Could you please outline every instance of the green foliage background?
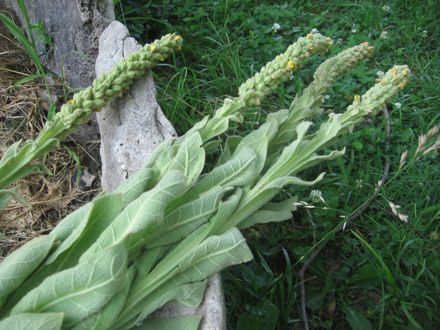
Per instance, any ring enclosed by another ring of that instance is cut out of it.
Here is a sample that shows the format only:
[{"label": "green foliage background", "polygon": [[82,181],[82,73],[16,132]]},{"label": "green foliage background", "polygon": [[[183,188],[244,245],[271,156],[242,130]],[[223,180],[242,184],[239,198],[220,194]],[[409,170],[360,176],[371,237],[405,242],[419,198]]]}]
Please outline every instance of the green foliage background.
[{"label": "green foliage background", "polygon": [[[327,329],[435,329],[440,323],[440,260],[439,256],[440,206],[440,169],[438,152],[411,163],[398,177],[390,181],[370,208],[343,232],[333,233],[335,227],[371,196],[382,174],[385,136],[384,120],[378,116],[341,141],[348,149],[344,157],[304,175],[310,177],[324,169],[328,174],[316,189],[321,190],[325,203],[313,201],[307,190],[297,192],[300,199],[316,206],[312,209],[300,208],[291,222],[259,226],[245,234],[256,258],[250,263],[235,267],[223,273],[230,329],[301,329],[298,272],[304,260],[320,240],[331,240],[306,273],[307,305],[311,327]],[[355,94],[361,94],[374,83],[378,71],[385,71],[395,64],[408,64],[414,75],[409,85],[389,108],[392,118],[391,157],[391,176],[396,172],[402,151],[409,150],[409,160],[416,149],[418,136],[440,122],[440,25],[440,4],[437,0],[355,1],[336,0],[330,1],[164,1],[116,0],[117,18],[128,26],[132,35],[143,43],[169,32],[177,32],[184,37],[184,49],[174,57],[173,65],[162,65],[155,76],[160,104],[179,133],[185,132],[204,115],[212,113],[226,95],[236,95],[238,86],[291,43],[314,28],[334,39],[332,54],[366,40],[376,48],[373,59],[358,66],[334,87],[325,106],[336,111],[345,109]],[[311,81],[313,71],[323,59],[317,56],[312,64],[301,69],[285,87],[263,103],[262,108],[248,113],[244,125],[236,128],[238,135],[254,127],[266,113],[284,107]],[[401,211],[411,218],[407,225],[393,216],[388,205],[390,201],[401,206]]]}]

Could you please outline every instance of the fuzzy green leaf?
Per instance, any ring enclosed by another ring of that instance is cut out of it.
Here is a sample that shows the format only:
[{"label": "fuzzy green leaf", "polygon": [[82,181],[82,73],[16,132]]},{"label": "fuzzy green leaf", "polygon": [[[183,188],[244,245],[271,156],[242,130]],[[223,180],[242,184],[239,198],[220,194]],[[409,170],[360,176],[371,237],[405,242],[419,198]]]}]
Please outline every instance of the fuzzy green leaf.
[{"label": "fuzzy green leaf", "polygon": [[134,274],[134,270],[131,266],[128,270],[125,275],[124,281],[121,289],[101,310],[76,324],[71,330],[101,330],[112,329],[114,322],[118,316],[126,300]]},{"label": "fuzzy green leaf", "polygon": [[279,222],[287,220],[292,217],[292,212],[296,210],[296,204],[297,198],[296,196],[285,201],[277,203],[269,203],[247,218],[241,222],[240,221],[239,228],[242,229],[247,228],[257,224],[273,222]]},{"label": "fuzzy green leaf", "polygon": [[91,206],[88,213],[80,221],[76,227],[72,232],[50,256],[45,263],[47,265],[57,260],[57,269],[63,269],[67,266],[72,266],[76,264],[83,252],[95,242],[101,234],[111,223],[116,216],[122,211],[123,205],[122,199],[123,197],[121,193],[115,193],[111,194],[105,194],[95,199],[91,202]]},{"label": "fuzzy green leaf", "polygon": [[205,223],[216,210],[221,199],[228,189],[222,188],[216,185],[213,189],[203,194],[197,199],[191,202],[185,204],[179,207],[165,217],[165,232],[159,237],[147,245],[150,248],[158,246],[171,244],[176,242],[187,236],[203,223]]},{"label": "fuzzy green leaf", "polygon": [[62,325],[64,313],[21,313],[14,315],[10,316],[0,321],[0,329],[17,330],[60,330]]},{"label": "fuzzy green leaf", "polygon": [[115,245],[101,252],[94,259],[89,260],[85,263],[81,263],[74,267],[58,273],[46,278],[38,287],[31,291],[18,302],[12,310],[11,314],[29,313],[62,312],[64,316],[63,326],[67,327],[72,326],[96,312],[106,305],[110,300],[121,288],[125,276],[127,264],[127,250],[125,246],[121,245]]},{"label": "fuzzy green leaf", "polygon": [[45,259],[55,243],[54,237],[50,236],[41,236],[31,240],[13,252],[0,263],[0,307],[9,295],[16,289],[34,272]]},{"label": "fuzzy green leaf", "polygon": [[136,256],[132,252],[141,247],[143,243],[156,236],[163,224],[164,214],[166,206],[184,191],[185,187],[185,177],[178,171],[172,171],[167,173],[155,187],[141,196],[126,207],[123,212],[118,215],[107,229],[103,231],[101,235],[97,240],[81,257],[81,261],[94,256],[97,252],[127,239],[129,243],[128,247],[130,257]]},{"label": "fuzzy green leaf", "polygon": [[179,148],[175,157],[168,170],[169,171],[177,170],[183,173],[185,177],[187,182],[187,186],[192,186],[192,185],[198,177],[203,169],[204,165],[205,157],[205,150],[201,147],[202,143],[202,139],[198,133],[194,133],[185,137]]},{"label": "fuzzy green leaf", "polygon": [[183,196],[183,201],[189,201],[197,198],[200,194],[209,190],[215,186],[243,186],[252,182],[258,174],[260,165],[257,161],[258,157],[254,150],[248,148],[244,148],[228,161],[222,165],[215,168],[210,172],[201,178],[199,182],[195,184],[191,190]]}]

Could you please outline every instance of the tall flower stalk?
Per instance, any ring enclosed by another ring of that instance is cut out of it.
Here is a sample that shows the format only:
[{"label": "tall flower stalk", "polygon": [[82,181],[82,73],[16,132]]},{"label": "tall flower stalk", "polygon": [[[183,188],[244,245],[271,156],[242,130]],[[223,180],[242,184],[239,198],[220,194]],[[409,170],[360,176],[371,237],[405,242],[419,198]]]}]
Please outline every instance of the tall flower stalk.
[{"label": "tall flower stalk", "polygon": [[182,38],[174,34],[170,34],[145,46],[138,52],[131,54],[128,58],[116,65],[114,69],[109,73],[97,78],[91,86],[75,94],[72,99],[62,106],[60,111],[54,116],[53,120],[47,122],[38,136],[35,140],[27,141],[23,144],[15,143],[7,150],[0,161],[0,189],[6,188],[9,184],[37,170],[42,166],[32,165],[33,161],[44,156],[59,143],[60,139],[73,132],[81,125],[88,121],[92,113],[101,109],[112,100],[127,90],[135,80],[143,76],[147,70],[153,68],[159,62],[163,61],[175,51],[181,48]]}]

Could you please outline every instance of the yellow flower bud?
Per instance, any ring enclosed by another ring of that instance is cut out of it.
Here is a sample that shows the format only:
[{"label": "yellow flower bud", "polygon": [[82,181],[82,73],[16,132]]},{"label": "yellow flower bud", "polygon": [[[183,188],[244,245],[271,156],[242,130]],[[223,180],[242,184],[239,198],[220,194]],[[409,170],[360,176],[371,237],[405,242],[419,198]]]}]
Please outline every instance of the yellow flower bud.
[{"label": "yellow flower bud", "polygon": [[289,60],[287,64],[287,68],[289,71],[293,71],[296,67],[295,63],[291,60]]}]

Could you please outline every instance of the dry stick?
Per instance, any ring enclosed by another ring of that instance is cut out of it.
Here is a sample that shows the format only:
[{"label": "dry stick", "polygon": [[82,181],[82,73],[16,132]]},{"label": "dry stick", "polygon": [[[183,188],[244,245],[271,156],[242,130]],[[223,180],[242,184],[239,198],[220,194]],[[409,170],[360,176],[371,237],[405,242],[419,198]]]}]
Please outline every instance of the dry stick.
[{"label": "dry stick", "polygon": [[[383,107],[383,112],[386,128],[385,127],[386,137],[384,148],[385,154],[385,162],[382,176],[372,195],[350,216],[347,219],[343,224],[339,225],[339,227],[343,226],[343,229],[350,222],[351,222],[360,216],[372,203],[377,197],[389,175],[390,164],[389,153],[391,138],[391,122],[389,112],[387,107]],[[304,263],[299,272],[300,280],[301,304],[301,314],[303,321],[304,330],[309,330],[306,307],[305,273],[310,265],[312,263],[329,241],[327,240],[318,247]]]}]

